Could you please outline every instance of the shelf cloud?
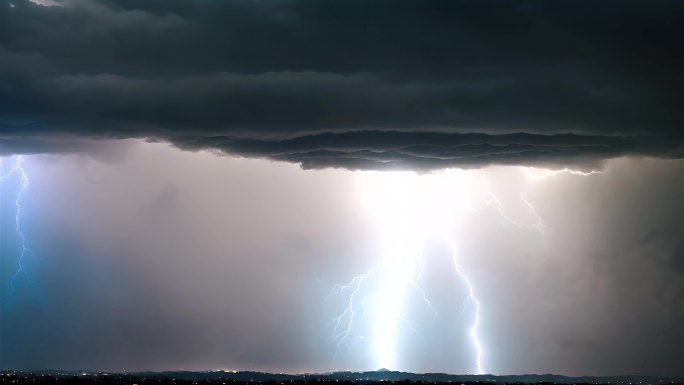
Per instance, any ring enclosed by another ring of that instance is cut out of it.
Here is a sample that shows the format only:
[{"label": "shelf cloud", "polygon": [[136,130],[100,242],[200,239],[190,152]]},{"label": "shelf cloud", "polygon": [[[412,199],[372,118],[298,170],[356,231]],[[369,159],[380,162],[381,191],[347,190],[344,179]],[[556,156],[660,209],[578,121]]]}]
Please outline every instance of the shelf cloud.
[{"label": "shelf cloud", "polygon": [[21,0],[0,4],[0,153],[84,152],[101,140],[134,138],[168,142],[187,150],[209,150],[240,156],[295,162],[306,168],[391,169],[428,170],[449,167],[472,168],[495,164],[595,168],[607,159],[626,156],[673,158],[684,157],[683,115],[678,100],[684,81],[684,54],[678,47],[684,28],[678,21],[684,6],[678,1],[622,2],[619,6],[588,1],[518,2],[427,0],[321,2],[306,0],[259,2],[250,1],[62,0],[47,5]]}]

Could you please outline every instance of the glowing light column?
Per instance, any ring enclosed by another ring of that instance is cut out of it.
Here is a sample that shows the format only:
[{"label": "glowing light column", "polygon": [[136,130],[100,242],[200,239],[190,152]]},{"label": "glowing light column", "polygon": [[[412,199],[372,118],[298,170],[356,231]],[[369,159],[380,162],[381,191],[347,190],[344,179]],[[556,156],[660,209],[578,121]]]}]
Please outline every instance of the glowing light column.
[{"label": "glowing light column", "polygon": [[[334,319],[333,337],[337,342],[338,351],[353,331],[353,324],[358,321],[358,314],[362,312],[371,323],[369,330],[371,335],[363,338],[371,341],[370,350],[375,367],[397,369],[398,345],[402,331],[409,330],[418,334],[412,323],[404,317],[407,294],[413,290],[417,291],[429,310],[438,315],[420,284],[424,268],[422,250],[428,237],[447,234],[455,219],[472,206],[472,188],[476,185],[472,172],[450,171],[442,173],[419,176],[413,173],[368,173],[364,175],[362,193],[364,201],[380,232],[379,237],[382,241],[382,261],[365,274],[356,277],[346,285],[335,286],[336,295],[350,289],[348,306],[340,316]],[[470,282],[458,266],[454,255],[454,266],[459,277],[464,280],[468,288],[467,299],[476,304],[475,317],[470,332],[475,347],[477,372],[482,373],[481,359],[482,351],[476,334],[479,320],[479,305]],[[358,302],[372,305],[368,306],[358,306]]]},{"label": "glowing light column", "polygon": [[[332,294],[348,295],[347,307],[339,316],[333,319],[333,339],[337,345],[337,353],[354,336],[371,342],[370,351],[375,366],[396,369],[398,354],[398,340],[404,330],[417,331],[403,315],[406,299],[411,290],[418,291],[429,309],[439,316],[420,285],[424,264],[422,249],[426,240],[436,236],[450,246],[455,274],[466,285],[465,309],[472,305],[472,321],[468,331],[474,354],[474,373],[483,374],[484,347],[478,333],[482,308],[471,278],[459,264],[459,257],[452,238],[457,222],[465,219],[470,212],[493,206],[505,224],[521,229],[528,228],[537,232],[544,240],[547,228],[537,210],[521,188],[517,195],[531,220],[519,220],[507,215],[500,199],[489,187],[484,177],[485,171],[446,170],[442,172],[424,175],[407,172],[369,172],[362,174],[362,198],[379,230],[379,237],[382,241],[382,261],[363,275],[357,276],[345,285],[336,285]],[[525,181],[539,181],[558,175],[588,176],[600,172],[596,171],[584,172],[567,169],[553,170],[530,168],[520,168],[526,177]],[[360,328],[353,326],[370,320],[370,327]],[[371,336],[357,336],[358,329],[367,332]],[[409,329],[402,329],[405,324]]]}]

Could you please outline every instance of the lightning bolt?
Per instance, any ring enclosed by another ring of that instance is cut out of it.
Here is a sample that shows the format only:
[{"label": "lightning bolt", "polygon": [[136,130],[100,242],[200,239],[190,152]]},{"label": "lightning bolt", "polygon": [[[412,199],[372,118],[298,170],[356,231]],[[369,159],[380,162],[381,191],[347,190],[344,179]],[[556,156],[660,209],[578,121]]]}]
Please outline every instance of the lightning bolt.
[{"label": "lightning bolt", "polygon": [[[353,333],[354,323],[359,313],[364,313],[367,300],[370,296],[385,295],[384,291],[394,292],[396,284],[388,287],[382,287],[364,294],[364,286],[373,285],[373,280],[378,278],[383,274],[395,274],[397,269],[382,263],[372,268],[365,274],[354,277],[348,283],[335,285],[332,290],[331,295],[348,293],[347,307],[336,317],[331,320],[332,328],[332,339],[336,344],[336,356]],[[444,241],[451,246],[452,260],[455,271],[467,288],[466,302],[470,301],[475,306],[474,319],[469,329],[469,334],[475,348],[477,374],[485,374],[482,365],[482,348],[477,331],[480,320],[480,303],[476,296],[469,277],[460,268],[457,261],[455,247],[445,236]],[[438,318],[438,313],[417,280],[410,280],[407,286],[413,288],[421,297],[426,307]],[[389,342],[384,341],[388,336],[376,336],[370,337],[360,336],[361,340],[371,340],[371,351],[376,351],[384,349],[380,344]],[[398,314],[389,316],[403,322],[415,335],[423,337],[410,320]],[[385,357],[378,357],[376,365],[388,368],[390,361]],[[422,277],[423,264],[421,259],[421,269],[415,276]],[[387,327],[390,319],[385,319],[380,327]]]},{"label": "lightning bolt", "polygon": [[[564,174],[568,174],[574,176],[586,177],[603,173],[602,171],[592,170],[587,172],[565,168],[560,170],[541,169],[537,168],[523,167],[522,170],[524,175],[530,180],[534,182],[543,181],[549,178]],[[526,226],[531,227],[541,234],[542,238],[545,238],[547,226],[546,228],[541,217],[534,206],[525,196],[524,192],[520,191],[520,199],[527,207],[529,211],[534,218],[534,222]]]},{"label": "lightning bolt", "polygon": [[24,160],[23,155],[17,155],[14,160],[14,164],[7,174],[0,176],[0,182],[3,182],[15,174],[19,174],[19,184],[20,188],[17,194],[15,201],[16,210],[14,219],[16,235],[19,243],[20,252],[17,264],[17,269],[10,280],[10,296],[14,294],[16,289],[16,282],[21,276],[31,284],[35,284],[28,274],[24,267],[25,261],[28,255],[35,255],[26,245],[26,239],[21,230],[21,225],[20,221],[22,208],[21,205],[22,196],[28,188],[29,184],[29,179],[22,165]]},{"label": "lightning bolt", "polygon": [[[392,176],[380,174],[369,181],[371,186],[376,184],[376,195],[369,206],[372,212],[376,212],[387,243],[392,244],[389,255],[382,262],[361,275],[354,277],[344,285],[335,285],[330,295],[342,295],[346,304],[342,312],[332,319],[332,339],[336,344],[336,357],[352,337],[371,342],[370,352],[375,352],[376,366],[391,367],[397,322],[404,322],[410,331],[420,336],[419,332],[407,318],[401,315],[401,302],[410,289],[420,295],[426,306],[438,318],[437,311],[420,285],[424,269],[424,259],[417,250],[429,234],[441,235],[444,242],[450,246],[455,274],[467,288],[462,310],[471,309],[473,318],[467,331],[474,350],[475,372],[484,375],[483,363],[484,349],[479,334],[482,307],[471,278],[460,266],[454,244],[444,231],[452,226],[449,218],[474,211],[479,207],[493,207],[504,224],[521,229],[529,228],[536,232],[545,240],[547,228],[537,209],[527,197],[527,184],[563,174],[588,177],[601,171],[549,170],[533,168],[521,168],[526,181],[517,196],[532,219],[522,221],[509,216],[499,198],[490,188],[484,175],[463,170],[423,176],[400,174]],[[370,319],[375,322],[375,329],[371,331],[371,336],[359,335],[359,324]],[[368,309],[368,304],[382,308],[378,309]],[[380,298],[379,304],[371,300]]]},{"label": "lightning bolt", "polygon": [[[402,314],[407,296],[412,292],[437,319],[439,314],[421,284],[425,269],[425,258],[422,251],[426,240],[436,233],[440,234],[448,225],[441,220],[445,218],[439,200],[431,196],[435,191],[439,191],[445,199],[453,199],[446,190],[432,184],[445,181],[440,177],[434,176],[422,179],[414,174],[381,175],[377,180],[371,181],[370,186],[379,183],[370,205],[372,211],[378,213],[384,248],[382,262],[344,284],[335,285],[329,295],[341,295],[344,303],[342,311],[330,321],[331,339],[336,345],[335,357],[347,346],[352,347],[355,340],[370,341],[369,353],[374,357],[376,367],[393,368],[397,354],[396,345],[400,325],[405,325],[405,329],[420,337],[421,333],[411,321]],[[482,349],[477,332],[480,314],[480,304],[475,296],[473,287],[468,277],[459,267],[454,253],[453,262],[457,276],[468,287],[464,304],[471,302],[475,305],[474,321],[469,330],[470,336],[476,347],[476,373],[482,373]],[[460,178],[470,179],[471,173],[462,173],[449,186],[467,195],[463,188],[469,184],[459,184]],[[364,328],[364,321],[372,320],[372,326]],[[453,214],[448,212],[446,218]]]},{"label": "lightning bolt", "polygon": [[[368,270],[365,274],[354,277],[345,284],[338,284],[334,286],[326,300],[334,295],[343,295],[347,293],[346,306],[340,314],[332,319],[329,324],[332,328],[331,338],[336,345],[336,357],[340,354],[341,349],[348,343],[353,334],[357,319],[361,315],[368,315],[368,303],[375,297],[380,303],[389,304],[389,309],[383,309],[386,317],[383,321],[379,322],[378,328],[387,329],[394,320],[403,324],[417,336],[422,337],[420,333],[409,319],[401,315],[400,306],[396,301],[402,298],[394,291],[403,291],[407,289],[411,289],[418,293],[425,306],[433,313],[434,317],[438,317],[438,313],[420,284],[423,271],[423,262],[420,263],[421,268],[417,271],[413,269],[409,265],[395,264],[387,260]],[[370,341],[369,352],[377,354],[377,365],[385,367],[391,366],[387,345],[393,345],[386,339],[394,337],[375,330],[372,337],[361,335],[359,339]]]},{"label": "lightning bolt", "polygon": [[341,347],[350,336],[354,321],[357,311],[355,311],[358,303],[357,298],[362,284],[364,283],[380,269],[380,265],[370,269],[366,274],[355,277],[345,285],[338,284],[334,286],[331,295],[336,294],[342,294],[347,291],[351,290],[348,299],[348,305],[341,314],[330,321],[333,326],[332,334],[332,339],[336,344],[336,355],[338,354]]},{"label": "lightning bolt", "polygon": [[542,238],[545,238],[545,227],[541,218],[538,214],[536,209],[530,201],[525,197],[524,192],[521,191],[519,195],[520,199],[526,206],[531,214],[534,218],[534,223],[522,224],[519,222],[510,218],[505,212],[502,204],[499,198],[490,189],[485,178],[483,184],[483,189],[489,198],[485,201],[485,205],[489,207],[493,206],[497,211],[501,219],[506,223],[514,226],[518,228],[526,228],[524,227],[532,228],[540,234]]},{"label": "lightning bolt", "polygon": [[535,219],[534,223],[529,224],[528,226],[533,228],[541,234],[542,238],[545,238],[545,227],[543,223],[542,219],[538,214],[536,209],[531,202],[527,200],[523,192],[520,192],[520,198],[522,202],[524,202]]},{"label": "lightning bolt", "polygon": [[568,174],[578,176],[588,176],[596,174],[602,174],[602,171],[592,170],[588,172],[581,171],[577,170],[573,170],[566,168],[559,170],[542,169],[529,167],[523,167],[522,170],[525,175],[529,178],[537,181],[546,179],[550,177],[562,174]]},{"label": "lightning bolt", "polygon": [[469,334],[475,350],[477,374],[485,374],[482,365],[482,357],[483,351],[478,334],[477,333],[480,320],[480,310],[481,306],[479,301],[475,295],[474,289],[469,277],[460,268],[456,257],[457,255],[455,246],[452,242],[445,238],[444,237],[445,242],[450,245],[452,256],[452,262],[455,270],[467,287],[467,296],[466,301],[472,302],[475,306],[474,319],[469,329]]}]

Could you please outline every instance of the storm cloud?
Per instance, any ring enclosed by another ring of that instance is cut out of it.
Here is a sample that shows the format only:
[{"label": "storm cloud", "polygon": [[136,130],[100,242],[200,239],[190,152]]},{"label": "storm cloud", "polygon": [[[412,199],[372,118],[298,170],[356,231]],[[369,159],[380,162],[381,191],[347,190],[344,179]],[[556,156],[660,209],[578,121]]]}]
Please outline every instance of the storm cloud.
[{"label": "storm cloud", "polygon": [[684,154],[683,115],[678,101],[684,81],[683,24],[684,3],[676,1],[601,3],[591,1],[515,2],[433,0],[421,1],[287,1],[64,0],[47,7],[26,0],[13,0],[0,3],[0,153],[84,152],[98,140],[135,138],[167,142],[185,150],[209,150],[240,156],[295,162],[306,168],[391,169],[426,170],[449,167],[479,167],[493,164],[596,168],[608,159],[624,156],[682,158]]}]

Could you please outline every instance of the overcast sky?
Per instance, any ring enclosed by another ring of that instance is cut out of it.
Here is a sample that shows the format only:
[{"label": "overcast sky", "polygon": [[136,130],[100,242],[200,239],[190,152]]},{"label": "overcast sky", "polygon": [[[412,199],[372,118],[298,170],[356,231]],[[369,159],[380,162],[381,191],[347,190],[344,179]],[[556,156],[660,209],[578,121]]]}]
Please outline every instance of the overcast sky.
[{"label": "overcast sky", "polygon": [[[0,149],[3,179],[0,189],[0,368],[45,368],[127,370],[246,369],[293,372],[378,368],[382,364],[406,371],[477,372],[477,349],[470,333],[477,310],[467,284],[480,305],[476,334],[481,350],[480,369],[491,373],[630,374],[683,374],[684,347],[684,139],[679,95],[684,82],[682,2],[510,1],[380,1],[56,0],[52,1],[0,0]],[[30,183],[21,196],[20,228],[31,251],[21,262],[16,222],[19,173],[10,173],[20,154]],[[366,275],[357,295],[350,297],[356,277]],[[350,302],[357,317],[351,322],[344,312]]]}]

